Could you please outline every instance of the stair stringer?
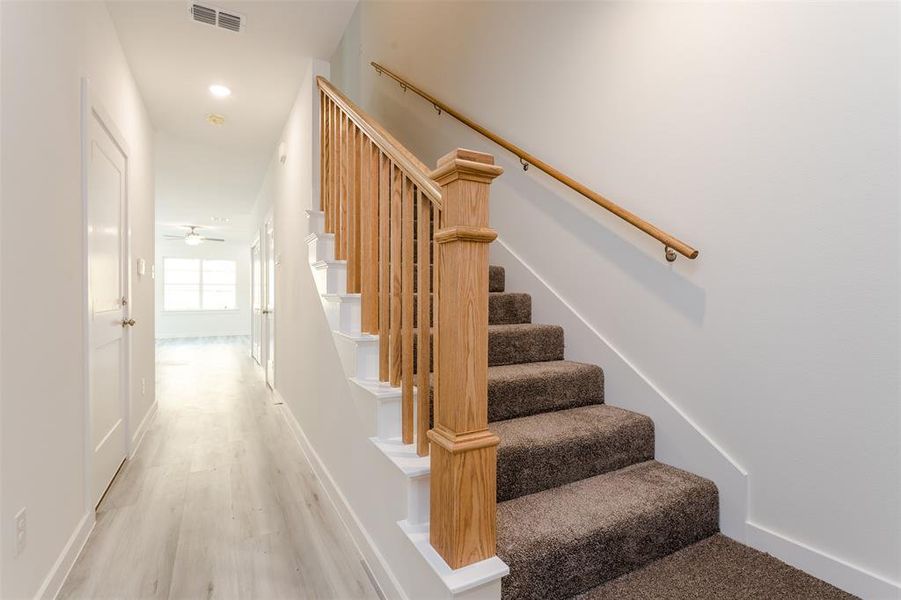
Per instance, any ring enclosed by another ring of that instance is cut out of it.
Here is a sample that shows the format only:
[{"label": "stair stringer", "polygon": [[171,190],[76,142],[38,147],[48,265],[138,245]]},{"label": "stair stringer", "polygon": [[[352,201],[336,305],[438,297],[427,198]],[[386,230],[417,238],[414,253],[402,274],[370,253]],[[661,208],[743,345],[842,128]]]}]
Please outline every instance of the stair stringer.
[{"label": "stair stringer", "polygon": [[[402,444],[400,427],[401,419],[401,390],[378,380],[378,336],[361,332],[360,294],[346,294],[346,261],[334,259],[334,234],[324,233],[324,212],[306,210],[310,233],[306,239],[309,264],[345,375],[350,383],[354,404],[362,421],[369,424],[374,435],[369,438],[372,445],[384,458],[391,474],[391,485],[396,485],[406,498],[406,518],[395,522],[403,535],[422,560],[419,566],[437,576],[442,588],[424,597],[421,590],[415,590],[416,597],[441,598],[456,600],[499,600],[501,596],[501,578],[509,573],[509,567],[496,556],[457,570],[451,569],[429,544],[429,501],[430,459],[416,455],[414,444]],[[393,565],[391,557],[383,548],[376,548],[376,552],[387,563],[386,568],[394,574],[416,567],[406,559]],[[365,535],[371,544],[378,545],[377,541]]]}]

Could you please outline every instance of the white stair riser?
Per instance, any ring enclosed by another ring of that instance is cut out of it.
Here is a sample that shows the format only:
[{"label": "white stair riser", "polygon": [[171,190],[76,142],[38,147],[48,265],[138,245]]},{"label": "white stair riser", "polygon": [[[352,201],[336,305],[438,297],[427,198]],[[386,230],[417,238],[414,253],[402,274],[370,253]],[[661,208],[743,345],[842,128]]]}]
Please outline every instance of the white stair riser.
[{"label": "white stair riser", "polygon": [[425,524],[429,523],[430,495],[430,475],[423,475],[416,477],[410,478],[407,491],[407,520],[410,524],[415,525]]},{"label": "white stair riser", "polygon": [[308,239],[308,259],[310,264],[322,261],[329,261],[334,260],[334,236],[317,235]]},{"label": "white stair riser", "polygon": [[325,228],[325,213],[321,211],[307,211],[309,223],[309,231],[319,233],[324,232]]},{"label": "white stair riser", "polygon": [[361,331],[361,310],[359,297],[348,297],[346,296],[340,299],[325,297],[323,302],[330,325],[333,330],[352,335],[360,335]]},{"label": "white stair riser", "polygon": [[401,437],[401,418],[402,414],[401,399],[399,396],[395,398],[385,399],[379,399],[377,415],[377,437],[382,440],[388,440]]},{"label": "white stair riser", "polygon": [[318,291],[322,294],[346,294],[346,264],[342,263],[327,263],[324,265],[316,265],[313,271]]}]

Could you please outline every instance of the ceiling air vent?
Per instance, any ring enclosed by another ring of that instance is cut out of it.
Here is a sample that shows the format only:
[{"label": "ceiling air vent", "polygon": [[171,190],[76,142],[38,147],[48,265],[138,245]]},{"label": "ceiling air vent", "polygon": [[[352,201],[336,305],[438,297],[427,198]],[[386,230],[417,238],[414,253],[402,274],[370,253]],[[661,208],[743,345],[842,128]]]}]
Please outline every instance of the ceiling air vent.
[{"label": "ceiling air vent", "polygon": [[189,3],[189,15],[194,21],[214,26],[234,32],[239,32],[245,28],[245,20],[244,16],[231,12],[227,12],[215,7],[196,3]]}]

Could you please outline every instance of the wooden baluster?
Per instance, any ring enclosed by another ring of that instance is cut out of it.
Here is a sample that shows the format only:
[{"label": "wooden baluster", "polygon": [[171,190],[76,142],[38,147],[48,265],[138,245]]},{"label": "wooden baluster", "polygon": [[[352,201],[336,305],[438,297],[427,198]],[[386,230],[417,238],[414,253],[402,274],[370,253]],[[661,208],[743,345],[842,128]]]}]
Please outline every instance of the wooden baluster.
[{"label": "wooden baluster", "polygon": [[391,208],[390,215],[390,309],[389,358],[389,382],[391,386],[398,387],[401,382],[401,301],[402,280],[401,271],[402,196],[403,175],[400,169],[392,164]]},{"label": "wooden baluster", "polygon": [[378,259],[379,247],[378,242],[379,222],[379,152],[375,144],[367,138],[364,148],[364,174],[363,203],[367,207],[364,213],[366,219],[362,226],[363,239],[362,246],[363,256],[361,277],[362,303],[361,302],[363,332],[377,334],[379,326],[378,290],[379,272]]},{"label": "wooden baluster", "polygon": [[359,131],[355,124],[349,121],[348,150],[348,218],[347,241],[348,246],[347,259],[347,293],[360,293],[359,276],[359,222],[360,193]]},{"label": "wooden baluster", "polygon": [[490,155],[459,149],[442,158],[430,176],[442,187],[442,228],[436,235],[439,276],[439,335],[436,370],[440,373],[435,392],[437,396],[434,427],[428,434],[431,444],[430,543],[451,568],[455,569],[494,556],[496,552],[496,466],[498,437],[488,429],[487,392],[488,353],[488,244],[496,238],[496,232],[488,227],[488,202],[490,182],[503,171]]},{"label": "wooden baluster", "polygon": [[379,152],[379,179],[378,194],[379,214],[378,233],[379,289],[378,324],[379,346],[379,381],[389,381],[389,326],[390,304],[389,300],[390,284],[389,253],[389,225],[391,164],[387,157]]},{"label": "wooden baluster", "polygon": [[334,211],[332,205],[334,194],[333,182],[334,164],[332,157],[333,143],[332,103],[329,97],[324,94],[325,104],[326,142],[324,160],[326,164],[326,179],[325,183],[326,197],[325,215],[324,226],[325,232],[330,233],[334,231],[331,223]]},{"label": "wooden baluster", "polygon": [[361,130],[360,157],[360,281],[361,305],[361,332],[367,333],[371,332],[370,312],[369,304],[374,300],[367,275],[371,269],[373,260],[371,255],[369,242],[370,232],[369,224],[372,219],[372,212],[370,202],[370,180],[369,139]]},{"label": "wooden baluster", "polygon": [[405,444],[413,444],[414,432],[414,410],[413,387],[414,380],[413,365],[413,317],[414,313],[413,296],[414,248],[414,189],[412,181],[404,177],[403,183],[402,210],[402,326],[402,439]]},{"label": "wooden baluster", "polygon": [[437,264],[438,252],[436,237],[441,225],[442,212],[436,206],[433,210],[432,233],[431,245],[432,249],[432,264],[431,268],[432,278],[432,323],[432,342],[431,346],[432,358],[432,414],[436,413],[439,400],[437,392],[439,375],[437,367],[439,363],[439,343],[440,329],[438,325],[439,321],[439,298],[440,288],[439,284],[440,272]]},{"label": "wooden baluster", "polygon": [[329,200],[329,209],[327,213],[326,224],[326,231],[333,234],[336,232],[338,201],[338,166],[336,157],[337,137],[338,126],[337,123],[337,107],[333,102],[329,102],[329,165],[330,177]]},{"label": "wooden baluster", "polygon": [[340,119],[337,159],[339,170],[338,209],[335,242],[335,256],[337,260],[346,260],[347,209],[347,181],[348,177],[347,166],[347,130],[348,120],[345,114],[341,110]]},{"label": "wooden baluster", "polygon": [[418,283],[417,287],[418,309],[417,374],[417,416],[416,447],[418,456],[426,456],[429,451],[427,433],[430,422],[430,370],[431,294],[431,260],[430,256],[431,234],[431,220],[432,208],[430,200],[417,190],[418,222],[417,238],[418,250]]},{"label": "wooden baluster", "polygon": [[319,177],[320,199],[319,210],[324,212],[325,208],[326,186],[325,182],[326,176],[326,162],[325,157],[327,153],[326,146],[326,135],[325,116],[326,98],[325,93],[320,90],[319,122],[320,144],[320,154],[319,158],[320,162],[320,173]]}]

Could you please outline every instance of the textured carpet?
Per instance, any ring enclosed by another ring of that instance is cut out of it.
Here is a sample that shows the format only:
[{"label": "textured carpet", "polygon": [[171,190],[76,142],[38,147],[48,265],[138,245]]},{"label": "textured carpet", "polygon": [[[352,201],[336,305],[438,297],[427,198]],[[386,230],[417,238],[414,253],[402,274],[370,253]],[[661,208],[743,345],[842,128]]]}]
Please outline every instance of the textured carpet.
[{"label": "textured carpet", "polygon": [[511,568],[502,583],[503,600],[576,598],[583,600],[827,600],[853,598],[823,582],[718,534],[718,491],[711,481],[654,461],[654,424],[647,416],[605,405],[604,372],[595,365],[564,360],[564,331],[560,326],[532,324],[532,301],[529,294],[506,292],[505,271],[493,265],[489,271],[488,411],[490,429],[499,435],[497,474],[497,553]]},{"label": "textured carpet", "polygon": [[851,600],[855,597],[788,565],[769,555],[759,552],[721,535],[714,535],[651,564],[646,567],[579,595],[573,600]]},{"label": "textured carpet", "polygon": [[649,461],[498,504],[497,512],[498,556],[510,565],[511,572],[503,582],[503,596],[509,599],[532,599],[561,598],[579,593],[645,565],[652,561],[716,533],[718,529],[718,494],[715,486],[709,481],[654,461]]},{"label": "textured carpet", "polygon": [[637,463],[651,460],[654,455],[654,429],[652,420],[639,414],[603,405],[597,404],[560,411],[517,418],[492,424],[491,429],[502,439],[498,448],[497,499],[503,501],[588,478]]}]

